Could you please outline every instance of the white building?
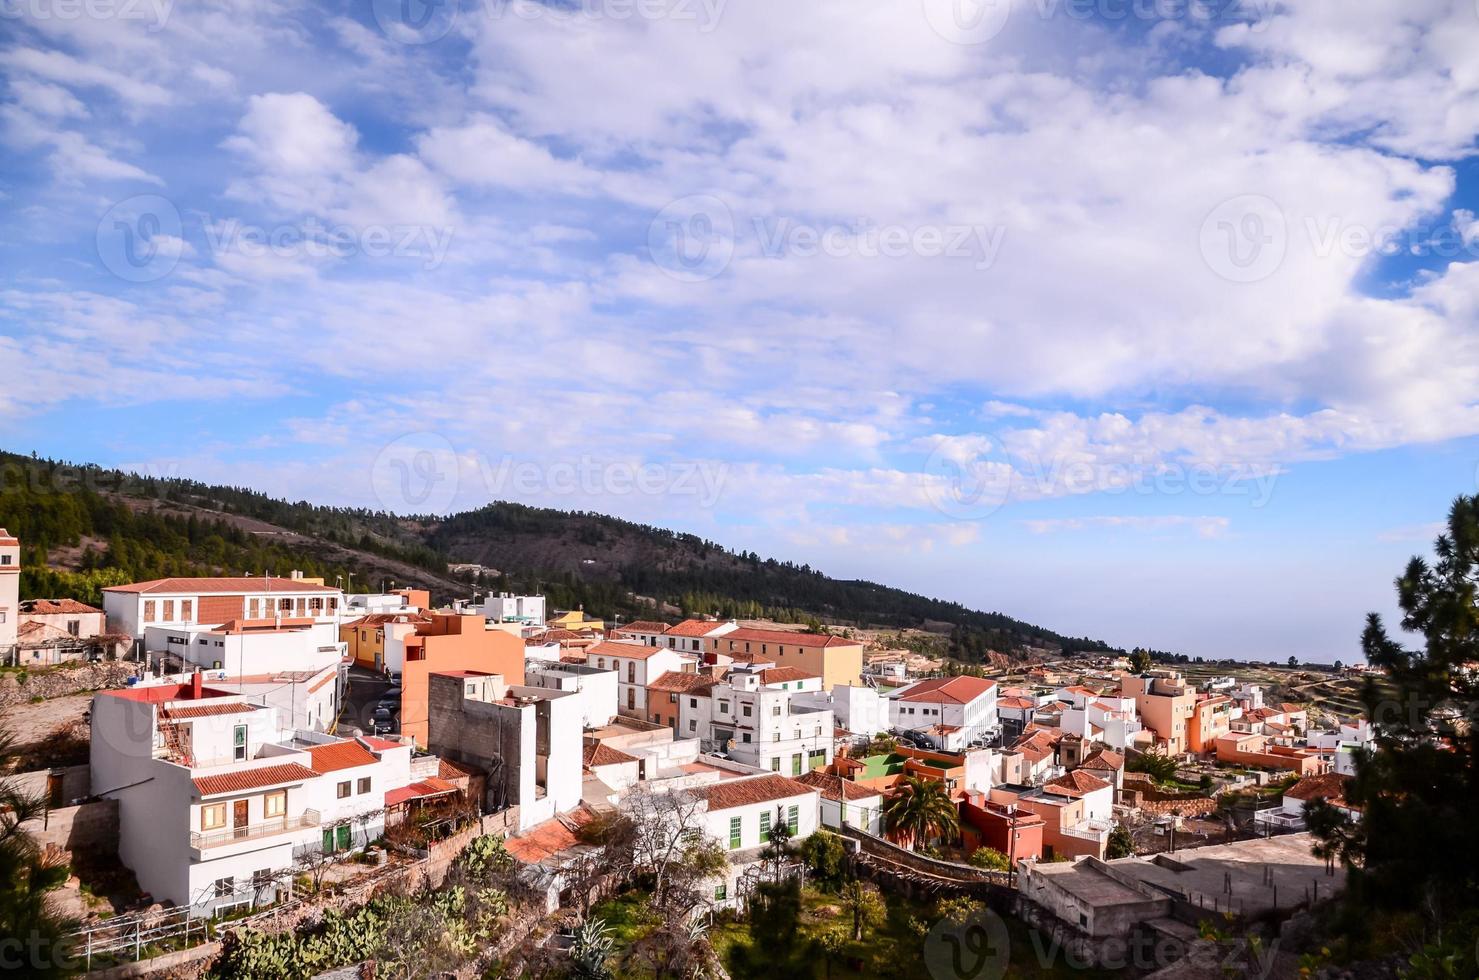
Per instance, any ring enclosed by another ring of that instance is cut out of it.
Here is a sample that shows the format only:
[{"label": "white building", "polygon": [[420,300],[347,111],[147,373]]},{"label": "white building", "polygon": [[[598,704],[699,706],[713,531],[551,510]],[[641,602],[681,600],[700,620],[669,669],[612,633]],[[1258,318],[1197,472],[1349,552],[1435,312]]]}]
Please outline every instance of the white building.
[{"label": "white building", "polygon": [[646,686],[667,671],[691,672],[696,669],[697,659],[692,656],[684,656],[675,650],[629,642],[605,641],[586,650],[586,663],[601,669],[611,668],[617,672],[618,696],[618,712],[643,719],[648,716]]},{"label": "white building", "polygon": [[837,831],[847,825],[881,837],[884,830],[882,817],[883,797],[881,792],[839,775],[813,770],[795,780],[818,791],[821,824]]},{"label": "white building", "polygon": [[820,821],[819,794],[815,789],[781,775],[767,774],[746,778],[724,779],[696,790],[707,802],[705,831],[730,853],[731,866],[723,878],[714,882],[713,903],[722,906],[739,904],[741,889],[740,881],[747,867],[760,857],[760,852],[769,841],[771,829],[784,822],[794,840],[804,839],[816,831]]},{"label": "white building", "polygon": [[811,708],[832,710],[837,726],[853,736],[870,739],[878,734],[886,732],[892,727],[889,718],[889,702],[873,687],[847,685],[835,685],[830,692],[803,693],[793,697],[792,704]]},{"label": "white building", "polygon": [[1361,817],[1360,811],[1346,802],[1343,796],[1351,778],[1337,773],[1327,773],[1319,775],[1306,776],[1284,791],[1279,806],[1254,813],[1254,828],[1263,833],[1297,832],[1306,829],[1305,810],[1314,799],[1323,799],[1356,820]]},{"label": "white building", "polygon": [[1088,741],[1098,741],[1123,752],[1142,729],[1134,699],[1110,696],[1075,697],[1061,714],[1058,725],[1064,732],[1074,734]]},{"label": "white building", "polygon": [[667,628],[657,640],[658,644],[684,652],[699,654],[712,651],[714,640],[735,631],[738,627],[735,621],[718,621],[689,619]]},{"label": "white building", "polygon": [[516,623],[533,626],[543,626],[546,622],[546,601],[543,595],[517,595],[510,593],[498,593],[485,596],[481,613],[492,623]]},{"label": "white building", "polygon": [[666,642],[660,642],[660,639],[666,632],[670,625],[659,621],[636,620],[625,624],[614,625],[609,634],[611,639],[628,641],[650,646],[667,646]]},{"label": "white building", "polygon": [[525,680],[526,686],[573,692],[582,702],[582,722],[585,727],[596,728],[608,725],[617,714],[618,702],[617,670],[613,668],[603,669],[592,665],[561,661],[557,659],[526,659]]},{"label": "white building", "polygon": [[697,733],[718,751],[725,752],[737,761],[764,770],[795,776],[830,764],[834,758],[835,720],[831,709],[811,706],[817,689],[799,694],[786,686],[795,684],[795,668],[740,668],[732,669],[719,684],[684,696],[680,705],[680,731],[684,734]]},{"label": "white building", "polygon": [[959,751],[973,744],[986,744],[1000,731],[995,680],[966,676],[924,680],[889,693],[888,697],[891,728],[920,735],[942,750]]},{"label": "white building", "polygon": [[342,590],[291,578],[238,577],[230,578],[171,578],[105,588],[102,597],[110,629],[143,639],[147,626],[218,626],[232,621],[289,619],[336,625],[340,618],[344,601]]},{"label": "white building", "polygon": [[389,798],[454,793],[456,788],[437,779],[411,784],[411,744],[381,739],[348,740],[279,728],[277,711],[203,684],[198,673],[190,685],[153,685],[103,693],[94,697],[91,716],[91,785],[98,796],[119,801],[119,858],[134,871],[142,889],[166,904],[189,904],[206,913],[223,907],[273,900],[298,866],[322,853],[358,848],[381,833]]},{"label": "white building", "polygon": [[1329,731],[1309,731],[1306,736],[1306,745],[1331,758],[1334,773],[1345,776],[1354,776],[1357,753],[1371,749],[1375,739],[1375,735],[1369,722],[1364,719],[1359,719],[1353,723],[1342,723],[1337,730]]},{"label": "white building", "polygon": [[582,797],[583,773],[582,717],[586,702],[573,691],[507,685],[501,675],[464,671],[448,671],[429,674],[428,745],[431,751],[466,768],[481,771],[486,777],[485,808],[493,811],[517,807],[516,832],[521,832],[578,806]]},{"label": "white building", "polygon": [[19,623],[19,577],[21,561],[19,540],[7,532],[4,528],[0,528],[0,654],[7,654],[16,643]]}]

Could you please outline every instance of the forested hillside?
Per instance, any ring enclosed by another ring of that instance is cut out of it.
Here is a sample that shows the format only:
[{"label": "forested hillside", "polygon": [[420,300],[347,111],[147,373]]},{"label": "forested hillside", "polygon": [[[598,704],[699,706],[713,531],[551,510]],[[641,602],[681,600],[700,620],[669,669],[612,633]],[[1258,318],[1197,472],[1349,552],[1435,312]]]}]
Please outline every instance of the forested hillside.
[{"label": "forested hillside", "polygon": [[[920,628],[937,632],[954,656],[979,663],[991,651],[1110,649],[1098,640],[1066,637],[996,612],[985,612],[866,581],[833,579],[810,567],[733,551],[699,537],[592,513],[558,511],[501,502],[451,517],[405,516],[276,500],[250,489],[208,485],[188,480],[151,478],[0,453],[0,524],[23,539],[23,595],[73,597],[96,604],[105,585],[173,575],[286,573],[295,568],[359,592],[393,582],[430,588],[440,601],[480,588],[544,592],[555,609],[582,606],[593,615],[651,618],[668,605],[684,613],[890,629]],[[448,562],[482,564],[501,573],[493,581],[457,583],[447,573]]]}]

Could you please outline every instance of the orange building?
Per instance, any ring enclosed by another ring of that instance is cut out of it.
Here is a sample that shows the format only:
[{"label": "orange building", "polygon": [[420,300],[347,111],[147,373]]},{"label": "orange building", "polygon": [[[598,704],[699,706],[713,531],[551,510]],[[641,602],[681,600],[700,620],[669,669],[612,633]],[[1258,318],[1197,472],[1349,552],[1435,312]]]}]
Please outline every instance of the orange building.
[{"label": "orange building", "polygon": [[1038,859],[1042,856],[1045,821],[1038,813],[1012,803],[1002,804],[988,801],[982,793],[970,792],[960,805],[960,825],[962,841],[968,855],[982,847],[988,847],[1007,855],[1012,862]]},{"label": "orange building", "polygon": [[1328,763],[1321,759],[1314,750],[1300,749],[1269,743],[1267,736],[1255,733],[1231,732],[1215,740],[1216,759],[1221,763],[1289,770],[1303,776],[1324,773],[1328,768]]},{"label": "orange building", "polygon": [[1190,722],[1195,710],[1197,692],[1177,672],[1161,669],[1156,669],[1141,675],[1126,673],[1121,676],[1121,696],[1134,698],[1138,714],[1144,726],[1155,731],[1157,745],[1173,757],[1188,751]]},{"label": "orange building", "polygon": [[415,633],[405,638],[402,675],[401,734],[412,736],[423,747],[427,740],[429,675],[436,672],[466,670],[501,675],[508,685],[522,685],[524,681],[524,643],[521,639],[501,630],[489,630],[484,616],[429,612],[426,622],[417,624]]},{"label": "orange building", "polygon": [[1199,754],[1213,751],[1216,740],[1231,731],[1231,710],[1234,703],[1227,696],[1210,696],[1197,701],[1187,725],[1188,746],[1191,752]]}]

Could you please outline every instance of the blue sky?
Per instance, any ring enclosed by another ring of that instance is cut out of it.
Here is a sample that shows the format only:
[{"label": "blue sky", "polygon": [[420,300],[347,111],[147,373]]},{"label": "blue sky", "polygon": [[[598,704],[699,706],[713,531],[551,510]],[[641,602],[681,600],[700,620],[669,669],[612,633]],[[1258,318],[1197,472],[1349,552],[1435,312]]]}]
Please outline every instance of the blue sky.
[{"label": "blue sky", "polygon": [[412,511],[467,508],[495,498],[607,512],[1017,615],[1061,631],[1205,655],[1353,660],[1363,613],[1391,610],[1391,578],[1430,542],[1453,496],[1479,490],[1479,219],[1479,10],[1472,1],[1137,3],[1108,0],[888,0],[877,3],[584,0],[584,4],[363,0],[314,6],[234,1],[75,5],[41,0],[6,6],[0,43],[0,365],[0,446],[251,486],[286,497]]}]

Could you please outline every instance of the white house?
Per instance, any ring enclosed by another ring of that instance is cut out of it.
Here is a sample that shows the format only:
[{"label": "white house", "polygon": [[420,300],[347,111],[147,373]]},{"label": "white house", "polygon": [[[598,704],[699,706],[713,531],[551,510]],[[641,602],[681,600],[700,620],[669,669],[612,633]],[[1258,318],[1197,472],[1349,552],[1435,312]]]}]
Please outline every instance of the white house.
[{"label": "white house", "polygon": [[889,702],[873,687],[838,684],[830,692],[822,691],[798,694],[792,698],[793,705],[832,710],[837,726],[853,736],[869,739],[890,729],[889,714]]},{"label": "white house", "polygon": [[618,713],[646,719],[647,715],[647,684],[669,671],[681,672],[695,670],[697,658],[682,655],[676,650],[629,642],[605,641],[586,650],[586,663],[601,669],[613,668],[617,673]]},{"label": "white house", "polygon": [[546,601],[544,595],[519,595],[503,592],[489,595],[484,598],[482,610],[484,616],[492,623],[517,623],[532,626],[543,626],[546,621]]},{"label": "white house", "polygon": [[996,681],[967,676],[923,680],[888,694],[890,722],[894,729],[922,735],[938,748],[947,751],[958,751],[973,744],[984,744],[1000,731],[997,707]]},{"label": "white house", "polygon": [[[680,731],[685,734],[696,734],[708,744],[739,762],[764,770],[795,776],[832,763],[835,740],[835,720],[831,709],[811,706],[818,690],[799,693],[786,687],[798,683],[789,668],[740,667],[730,670],[721,683],[683,695],[680,706]],[[814,677],[805,683],[820,684]]]},{"label": "white house", "polygon": [[1279,807],[1257,811],[1254,815],[1254,829],[1264,833],[1293,832],[1305,830],[1305,810],[1314,799],[1323,799],[1358,820],[1361,815],[1359,809],[1347,803],[1344,796],[1351,777],[1335,773],[1327,773],[1304,777],[1283,792]]},{"label": "white house", "polygon": [[414,789],[410,773],[411,744],[382,739],[338,739],[325,735],[279,729],[277,710],[204,685],[198,673],[190,685],[158,684],[102,693],[92,699],[91,782],[95,794],[119,803],[119,856],[154,900],[209,912],[224,907],[273,900],[298,866],[322,853],[358,848],[381,833],[391,794],[451,794],[456,788],[436,780]]},{"label": "white house", "polygon": [[880,791],[860,784],[850,779],[820,770],[812,770],[795,780],[819,792],[820,822],[827,827],[840,830],[843,826],[850,826],[878,836],[883,833],[882,807],[884,798]]},{"label": "white house", "polygon": [[657,640],[658,645],[664,645],[668,648],[699,655],[712,651],[717,638],[733,632],[739,627],[733,620],[725,622],[693,619],[689,619],[667,628]]},{"label": "white house", "polygon": [[148,626],[216,626],[239,620],[307,619],[320,624],[337,624],[345,599],[340,589],[291,578],[262,577],[170,578],[105,588],[102,596],[110,630],[142,638]]},{"label": "white house", "polygon": [[665,634],[670,625],[659,621],[636,620],[629,623],[614,625],[609,634],[611,639],[628,641],[650,646],[667,646],[666,642],[660,642],[659,638]]},{"label": "white house", "polygon": [[16,643],[19,620],[19,577],[21,561],[19,540],[7,532],[4,528],[0,528],[0,654],[7,654]]},{"label": "white house", "polygon": [[1110,696],[1092,696],[1076,697],[1061,714],[1058,725],[1065,733],[1075,734],[1086,740],[1100,742],[1123,752],[1142,729],[1134,699]]},{"label": "white house", "polygon": [[615,668],[602,669],[593,665],[561,661],[556,659],[526,659],[525,676],[526,686],[573,692],[582,700],[582,720],[585,727],[596,728],[608,725],[617,714],[618,702],[617,672]]},{"label": "white house", "polygon": [[1357,753],[1372,746],[1375,736],[1370,723],[1363,718],[1353,723],[1342,723],[1337,730],[1329,731],[1309,731],[1306,736],[1306,746],[1319,750],[1322,755],[1329,755],[1332,759],[1333,771],[1341,776],[1354,776],[1355,764]]},{"label": "white house", "polygon": [[745,778],[724,779],[695,790],[707,803],[705,831],[730,853],[731,864],[726,874],[712,883],[715,905],[736,905],[740,899],[740,882],[746,867],[759,858],[761,849],[769,842],[771,829],[784,822],[794,840],[801,840],[815,832],[820,822],[819,795],[816,789],[776,773]]}]

